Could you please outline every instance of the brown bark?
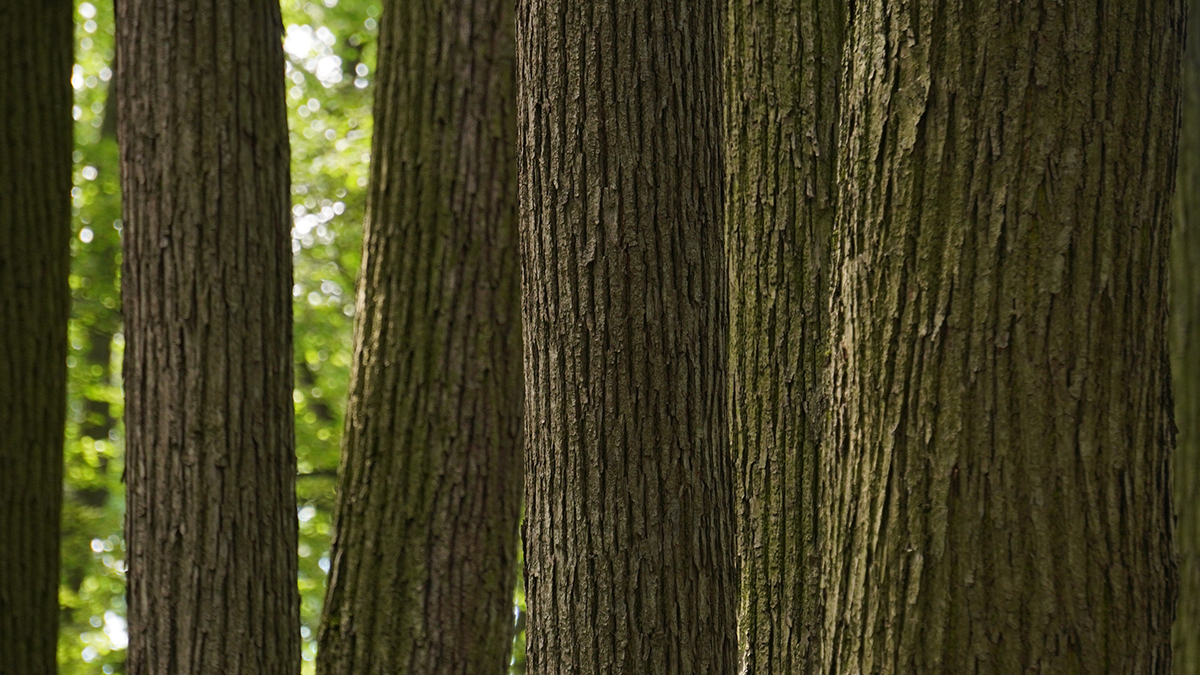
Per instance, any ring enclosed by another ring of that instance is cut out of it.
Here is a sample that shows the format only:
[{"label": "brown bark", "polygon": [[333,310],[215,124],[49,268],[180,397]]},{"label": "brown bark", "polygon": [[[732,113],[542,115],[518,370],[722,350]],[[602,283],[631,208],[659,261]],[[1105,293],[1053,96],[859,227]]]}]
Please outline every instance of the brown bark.
[{"label": "brown bark", "polygon": [[730,280],[729,399],[732,451],[737,469],[735,505],[741,580],[738,613],[740,659],[742,675],[815,673],[819,622],[817,523],[817,470],[826,412],[824,371],[827,363],[829,255],[836,200],[834,173],[845,9],[841,1],[788,0],[783,2],[729,0],[726,53],[726,240]]},{"label": "brown bark", "polygon": [[63,445],[66,404],[67,325],[70,300],[68,282],[70,258],[72,135],[70,72],[73,52],[72,3],[58,0],[34,3],[8,3],[0,11],[0,164],[0,482],[0,675],[43,675],[55,673],[58,618],[59,523],[62,499]]},{"label": "brown bark", "polygon": [[832,442],[823,484],[826,531],[826,670],[844,675],[859,673],[1169,673],[1174,580],[1168,461],[1173,444],[1166,342],[1167,264],[1183,20],[1178,0],[954,3],[871,0],[858,6],[848,52],[838,280],[834,284]]},{"label": "brown bark", "polygon": [[528,0],[518,10],[518,118],[526,380],[526,571],[529,671],[538,675],[566,673],[623,674],[732,673],[735,661],[736,575],[733,542],[732,479],[725,428],[726,288],[722,241],[722,177],[719,3],[712,0],[618,0],[612,1]]},{"label": "brown bark", "polygon": [[279,5],[265,0],[121,0],[117,18],[119,134],[124,208],[123,272],[126,348],[125,354],[129,673],[294,675],[300,671],[292,412],[291,270],[288,149]]},{"label": "brown bark", "polygon": [[355,354],[340,472],[330,574],[316,666],[320,674],[500,675],[506,671],[511,645],[512,603],[521,494],[522,386],[519,259],[517,250],[513,6],[510,0],[420,0],[387,4],[381,17],[371,177],[356,320]]},{"label": "brown bark", "polygon": [[1173,475],[1174,501],[1177,513],[1176,536],[1179,560],[1179,595],[1173,634],[1174,675],[1200,675],[1200,338],[1200,170],[1200,0],[1190,0],[1189,5],[1189,33],[1182,71],[1182,123],[1180,136],[1170,268],[1170,330],[1175,416],[1178,432]]}]

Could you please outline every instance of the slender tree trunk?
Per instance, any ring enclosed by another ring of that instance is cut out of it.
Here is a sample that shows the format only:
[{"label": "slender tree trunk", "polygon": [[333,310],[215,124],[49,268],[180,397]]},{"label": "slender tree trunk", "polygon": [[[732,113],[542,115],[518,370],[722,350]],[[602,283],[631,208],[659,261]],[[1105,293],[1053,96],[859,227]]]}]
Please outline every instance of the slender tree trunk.
[{"label": "slender tree trunk", "polygon": [[1168,461],[1173,446],[1166,333],[1168,240],[1176,140],[1182,19],[1179,0],[951,3],[868,0],[857,7],[847,71],[839,278],[834,287],[832,435],[821,504],[829,519],[826,542],[826,673],[1168,673],[1175,586]]},{"label": "slender tree trunk", "polygon": [[519,150],[527,396],[526,539],[529,671],[535,675],[732,673],[735,661],[736,576],[733,541],[732,476],[725,429],[726,283],[722,235],[722,179],[719,3],[714,0],[526,0],[518,11]]},{"label": "slender tree trunk", "polygon": [[292,412],[291,270],[288,149],[279,5],[267,0],[121,0],[117,18],[119,133],[124,209],[123,276],[126,346],[125,354],[129,673],[294,675],[300,671]]},{"label": "slender tree trunk", "polygon": [[817,468],[825,415],[823,374],[827,360],[829,254],[835,211],[836,132],[845,12],[842,0],[764,2],[729,0],[726,31],[726,240],[730,279],[729,396],[732,449],[737,468],[735,508],[741,579],[738,613],[738,639],[742,675],[777,675],[814,672],[818,623]]},{"label": "slender tree trunk", "polygon": [[514,18],[511,0],[418,0],[385,5],[380,30],[373,152],[356,326],[355,354],[340,473],[331,570],[318,651],[319,674],[497,675],[506,672],[511,646],[513,582],[521,495],[523,376],[521,366],[520,273],[516,211]]},{"label": "slender tree trunk", "polygon": [[0,485],[0,675],[41,675],[55,673],[58,626],[59,543],[66,389],[69,251],[72,132],[70,72],[73,58],[73,3],[59,0],[31,3],[6,3],[0,14],[0,167]]},{"label": "slender tree trunk", "polygon": [[1189,5],[1189,32],[1182,70],[1182,118],[1175,199],[1175,212],[1170,269],[1170,333],[1175,411],[1178,432],[1173,477],[1174,497],[1177,515],[1176,533],[1179,561],[1179,595],[1174,626],[1173,653],[1175,675],[1200,675],[1200,0],[1190,0]]}]

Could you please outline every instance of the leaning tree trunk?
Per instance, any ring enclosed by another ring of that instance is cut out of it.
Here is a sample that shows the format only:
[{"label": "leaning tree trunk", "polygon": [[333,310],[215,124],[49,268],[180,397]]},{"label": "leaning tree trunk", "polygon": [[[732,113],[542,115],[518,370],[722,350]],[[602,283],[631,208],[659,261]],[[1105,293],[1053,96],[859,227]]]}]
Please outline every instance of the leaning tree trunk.
[{"label": "leaning tree trunk", "polygon": [[518,13],[519,152],[527,397],[526,524],[529,671],[536,674],[731,673],[735,665],[735,593],[731,463],[727,454],[724,399],[726,282],[722,243],[721,90],[719,74],[720,4],[715,0],[586,0],[527,0]]},{"label": "leaning tree trunk", "polygon": [[1174,626],[1173,653],[1175,675],[1200,675],[1200,0],[1190,0],[1189,5],[1189,33],[1182,71],[1182,122],[1179,148],[1170,274],[1170,329],[1174,402],[1178,433],[1173,476],[1174,501],[1178,517],[1176,535],[1179,559],[1179,595]]},{"label": "leaning tree trunk", "polygon": [[117,9],[119,131],[124,209],[123,277],[126,347],[125,354],[129,673],[294,675],[300,671],[292,412],[291,270],[288,144],[279,4],[268,0],[121,0]]},{"label": "leaning tree trunk", "polygon": [[371,177],[356,325],[355,353],[340,474],[331,568],[317,660],[320,674],[499,675],[506,672],[512,639],[512,604],[520,507],[523,391],[521,357],[520,274],[516,213],[514,17],[512,0],[418,0],[385,5],[380,34]]},{"label": "leaning tree trunk", "polygon": [[738,612],[738,639],[742,675],[778,675],[815,672],[815,640],[819,622],[816,499],[818,455],[825,418],[823,375],[827,358],[829,251],[834,219],[837,104],[845,17],[843,0],[766,2],[729,0],[726,31],[726,240],[730,282],[729,399],[732,451],[737,467],[735,506],[741,578]]},{"label": "leaning tree trunk", "polygon": [[1169,673],[1174,580],[1168,461],[1173,446],[1166,331],[1167,267],[1183,19],[1178,0],[951,3],[866,0],[858,8],[848,52],[838,279],[834,284],[832,438],[822,491],[826,529],[826,673]]},{"label": "leaning tree trunk", "polygon": [[66,389],[67,325],[70,300],[68,284],[71,211],[72,130],[70,73],[73,56],[73,3],[60,0],[30,3],[9,3],[0,10],[0,167],[0,675],[39,675],[55,673],[58,620],[59,544]]}]

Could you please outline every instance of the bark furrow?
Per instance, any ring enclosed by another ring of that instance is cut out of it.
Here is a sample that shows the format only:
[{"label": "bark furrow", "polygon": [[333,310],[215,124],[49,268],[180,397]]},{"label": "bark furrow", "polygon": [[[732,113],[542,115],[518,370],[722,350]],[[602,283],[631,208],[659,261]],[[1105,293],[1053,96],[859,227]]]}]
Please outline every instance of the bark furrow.
[{"label": "bark furrow", "polygon": [[1173,656],[1175,675],[1200,675],[1200,0],[1190,0],[1189,5],[1189,32],[1182,70],[1182,113],[1170,266],[1170,334],[1175,412],[1178,433],[1173,474],[1173,486],[1177,517],[1176,532],[1179,560],[1179,596],[1174,627]]}]

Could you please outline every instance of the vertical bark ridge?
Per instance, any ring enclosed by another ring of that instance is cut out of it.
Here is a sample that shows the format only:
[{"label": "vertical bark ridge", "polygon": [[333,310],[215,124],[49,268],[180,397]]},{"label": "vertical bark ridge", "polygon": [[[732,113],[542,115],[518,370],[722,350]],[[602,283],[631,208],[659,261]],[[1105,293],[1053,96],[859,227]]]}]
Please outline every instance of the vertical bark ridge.
[{"label": "vertical bark ridge", "polygon": [[719,4],[712,0],[614,0],[608,1],[528,0],[518,10],[518,118],[526,380],[526,584],[529,613],[528,662],[532,674],[731,673],[735,664],[736,575],[733,546],[732,479],[725,427],[726,283],[722,234],[722,174]]},{"label": "vertical bark ridge", "polygon": [[123,0],[117,5],[118,95],[124,217],[123,290],[127,340],[125,356],[129,642],[127,666],[130,675],[243,673],[291,675],[299,672],[299,653],[292,387],[292,336],[289,163],[279,5],[265,0]]},{"label": "vertical bark ridge", "polygon": [[743,675],[766,675],[814,672],[818,623],[817,465],[825,418],[823,371],[827,362],[829,255],[835,212],[836,133],[845,12],[841,2],[798,0],[776,3],[729,0],[725,36],[726,242],[730,284],[729,397],[732,455],[736,463],[735,502],[741,581],[738,610],[738,641]]},{"label": "vertical bark ridge", "polygon": [[318,652],[318,673],[500,674],[506,672],[511,645],[512,599],[521,493],[523,378],[521,359],[520,272],[516,217],[514,14],[511,0],[424,0],[386,5],[381,22],[371,178],[357,309],[355,353],[340,474],[331,571]]},{"label": "vertical bark ridge", "polygon": [[0,591],[0,675],[49,675],[55,673],[58,624],[59,541],[66,392],[67,325],[70,302],[68,280],[70,259],[72,136],[70,75],[73,55],[73,3],[60,0],[35,3],[8,3],[0,12],[0,174],[0,431]]},{"label": "vertical bark ridge", "polygon": [[832,453],[824,471],[827,611],[823,652],[829,673],[1168,672],[1175,586],[1167,462],[1173,445],[1166,341],[1167,259],[1183,17],[1177,0],[954,3],[874,0],[859,3],[850,42],[844,118],[839,273],[834,285]]},{"label": "vertical bark ridge", "polygon": [[1174,500],[1177,514],[1176,533],[1179,561],[1179,594],[1173,640],[1174,675],[1200,675],[1200,338],[1200,246],[1200,1],[1192,0],[1188,4],[1189,32],[1182,70],[1182,113],[1170,267],[1170,333],[1175,411],[1178,433],[1173,476]]}]

